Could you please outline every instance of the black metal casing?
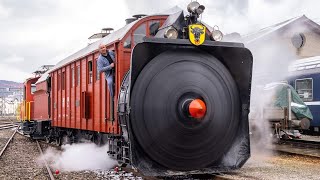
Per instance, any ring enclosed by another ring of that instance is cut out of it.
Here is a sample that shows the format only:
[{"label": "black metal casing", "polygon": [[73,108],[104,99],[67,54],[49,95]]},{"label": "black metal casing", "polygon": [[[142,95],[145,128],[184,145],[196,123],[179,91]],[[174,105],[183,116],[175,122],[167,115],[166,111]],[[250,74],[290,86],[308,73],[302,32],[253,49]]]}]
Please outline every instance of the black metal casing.
[{"label": "black metal casing", "polygon": [[[119,99],[119,115],[121,124],[126,126],[123,129],[125,139],[130,146],[131,151],[129,152],[132,165],[142,171],[146,175],[159,176],[180,175],[178,174],[210,173],[227,171],[239,168],[247,161],[250,156],[250,150],[249,129],[248,118],[250,103],[251,77],[252,73],[252,55],[250,51],[245,48],[243,44],[237,43],[223,42],[205,41],[203,45],[199,46],[193,46],[187,39],[179,39],[149,38],[145,38],[144,42],[136,45],[132,52],[131,63],[131,72],[125,79],[122,86]],[[239,92],[240,102],[240,122],[237,135],[228,151],[215,163],[205,168],[192,170],[193,171],[177,171],[161,166],[150,159],[144,152],[135,138],[129,124],[133,123],[130,118],[130,93],[140,72],[153,58],[162,53],[169,50],[176,50],[178,49],[196,49],[210,54],[218,59],[228,69],[235,81]]]}]

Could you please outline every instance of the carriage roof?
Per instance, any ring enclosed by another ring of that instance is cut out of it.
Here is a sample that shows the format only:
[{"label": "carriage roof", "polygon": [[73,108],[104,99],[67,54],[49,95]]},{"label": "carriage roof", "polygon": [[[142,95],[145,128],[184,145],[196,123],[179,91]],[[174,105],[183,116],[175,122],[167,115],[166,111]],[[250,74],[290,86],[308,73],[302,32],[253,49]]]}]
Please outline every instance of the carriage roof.
[{"label": "carriage roof", "polygon": [[164,12],[158,14],[147,16],[135,21],[128,24],[118,30],[115,31],[101,39],[93,43],[71,55],[62,60],[55,65],[49,72],[49,73],[54,71],[65,65],[77,60],[80,58],[84,57],[89,54],[97,50],[100,44],[109,44],[116,41],[123,39],[124,37],[132,27],[142,19],[144,19],[152,16],[169,15],[176,13],[179,11],[182,11],[182,9],[176,6]]}]

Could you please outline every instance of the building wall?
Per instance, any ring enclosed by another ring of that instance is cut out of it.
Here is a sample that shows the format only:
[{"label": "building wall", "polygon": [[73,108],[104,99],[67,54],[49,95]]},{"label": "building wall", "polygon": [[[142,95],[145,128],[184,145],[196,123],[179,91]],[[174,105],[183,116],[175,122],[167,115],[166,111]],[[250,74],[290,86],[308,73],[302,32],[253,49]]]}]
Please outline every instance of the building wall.
[{"label": "building wall", "polygon": [[302,47],[298,49],[294,47],[291,41],[291,37],[285,37],[285,41],[286,41],[290,49],[294,52],[295,52],[298,57],[298,59],[306,58],[320,55],[320,35],[316,33],[311,31],[312,32],[304,32],[305,37],[306,39],[305,43]]}]

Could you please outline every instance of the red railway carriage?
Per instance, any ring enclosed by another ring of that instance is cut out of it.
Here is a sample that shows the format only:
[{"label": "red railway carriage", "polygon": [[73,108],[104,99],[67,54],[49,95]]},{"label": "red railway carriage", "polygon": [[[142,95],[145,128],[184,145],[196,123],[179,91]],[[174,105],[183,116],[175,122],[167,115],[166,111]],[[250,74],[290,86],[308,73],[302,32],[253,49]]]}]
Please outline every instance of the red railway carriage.
[{"label": "red railway carriage", "polygon": [[34,118],[34,94],[36,87],[35,83],[36,83],[39,78],[40,77],[33,77],[35,78],[30,78],[25,81],[24,84],[24,100],[21,104],[20,109],[20,120],[27,121],[33,120]]},{"label": "red railway carriage", "polygon": [[[114,51],[116,55],[115,76],[115,96],[117,97],[123,77],[129,71],[130,65],[131,52],[136,43],[141,42],[144,36],[151,37],[153,32],[150,32],[150,28],[156,24],[160,27],[167,17],[165,14],[162,16],[149,16],[129,24],[117,31],[79,51],[60,62],[49,72],[52,84],[51,91],[51,98],[52,126],[57,127],[71,128],[108,133],[120,134],[118,117],[115,115],[113,121],[111,117],[110,100],[110,95],[107,89],[104,74],[97,72],[97,59],[99,55],[98,48],[99,44],[106,44],[107,48]],[[117,98],[115,98],[114,107],[117,107]],[[117,108],[114,108],[113,114],[117,113]]]},{"label": "red railway carriage", "polygon": [[[194,1],[187,6],[189,14],[185,15],[182,9],[173,13],[156,15],[139,18],[96,42],[91,44],[61,61],[39,79],[36,85],[37,90],[34,94],[35,108],[30,135],[34,138],[42,138],[48,141],[55,141],[59,144],[66,143],[80,142],[84,139],[92,140],[98,144],[109,144],[108,154],[123,164],[129,164],[137,168],[147,175],[164,176],[184,173],[188,174],[197,173],[210,173],[240,168],[250,156],[248,121],[248,116],[250,104],[250,90],[252,66],[252,53],[240,43],[224,42],[219,42],[223,36],[220,31],[212,28],[198,20],[205,7]],[[115,84],[115,99],[111,102],[104,74],[98,73],[97,68],[98,48],[100,44],[105,44],[108,50],[114,51],[116,57],[114,80]]]},{"label": "red railway carriage", "polygon": [[48,73],[44,73],[37,81],[35,84],[36,85],[36,89],[34,93],[34,119],[32,119],[38,121],[45,120],[50,120],[51,116],[49,108],[50,106],[50,99],[48,85],[47,81]]}]

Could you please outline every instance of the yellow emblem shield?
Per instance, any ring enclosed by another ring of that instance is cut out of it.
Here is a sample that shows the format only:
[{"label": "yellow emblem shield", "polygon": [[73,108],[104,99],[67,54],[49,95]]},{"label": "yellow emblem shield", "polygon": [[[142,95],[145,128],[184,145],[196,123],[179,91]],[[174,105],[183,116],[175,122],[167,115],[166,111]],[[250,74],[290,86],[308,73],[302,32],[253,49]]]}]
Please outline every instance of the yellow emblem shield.
[{"label": "yellow emblem shield", "polygon": [[189,39],[191,43],[197,46],[203,44],[204,40],[205,40],[206,28],[206,27],[200,24],[192,24],[194,25],[189,25]]}]

